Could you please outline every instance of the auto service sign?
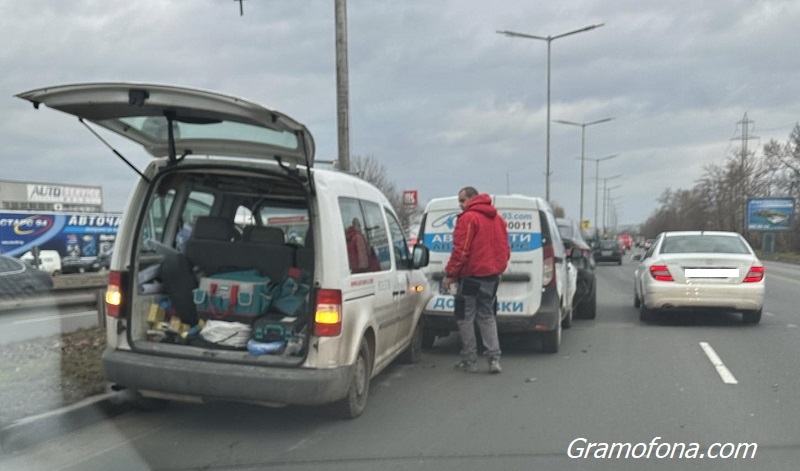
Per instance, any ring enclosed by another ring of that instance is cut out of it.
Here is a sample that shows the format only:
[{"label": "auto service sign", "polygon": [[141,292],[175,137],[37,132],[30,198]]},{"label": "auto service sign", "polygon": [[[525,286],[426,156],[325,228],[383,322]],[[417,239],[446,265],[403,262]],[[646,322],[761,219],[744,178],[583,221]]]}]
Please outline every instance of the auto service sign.
[{"label": "auto service sign", "polygon": [[403,192],[403,203],[405,206],[416,207],[418,203],[418,194],[417,190],[407,190]]}]

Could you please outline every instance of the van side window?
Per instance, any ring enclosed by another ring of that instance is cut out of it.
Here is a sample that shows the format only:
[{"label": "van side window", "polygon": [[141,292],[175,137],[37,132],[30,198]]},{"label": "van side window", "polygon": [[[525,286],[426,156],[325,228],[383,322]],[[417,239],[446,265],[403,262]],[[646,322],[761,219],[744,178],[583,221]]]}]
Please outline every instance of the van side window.
[{"label": "van side window", "polygon": [[395,256],[395,266],[399,269],[411,269],[411,257],[409,252],[407,243],[400,225],[391,211],[385,209],[389,225],[389,230],[391,235],[393,251]]},{"label": "van side window", "polygon": [[345,231],[346,251],[348,258],[350,273],[363,273],[369,271],[368,244],[363,228],[365,224],[359,201],[355,199],[347,198],[340,198],[339,202],[343,225]]},{"label": "van side window", "polygon": [[389,269],[391,265],[389,253],[387,232],[380,206],[376,204],[355,199],[342,197],[339,202],[343,225],[345,231],[346,249],[351,273],[375,272]]},{"label": "van side window", "polygon": [[370,248],[370,271],[382,271],[391,269],[391,262],[388,233],[380,205],[371,202],[361,201],[363,211],[365,218],[365,230]]}]

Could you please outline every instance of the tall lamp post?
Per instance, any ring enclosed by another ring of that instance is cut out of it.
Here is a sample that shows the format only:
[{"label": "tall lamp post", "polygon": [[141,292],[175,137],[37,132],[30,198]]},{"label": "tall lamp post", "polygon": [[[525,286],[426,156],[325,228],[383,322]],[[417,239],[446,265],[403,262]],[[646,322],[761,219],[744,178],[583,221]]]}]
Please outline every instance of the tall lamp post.
[{"label": "tall lamp post", "polygon": [[547,42],[547,94],[546,117],[547,121],[546,128],[546,201],[550,201],[550,110],[551,106],[550,104],[551,74],[550,70],[551,56],[551,42],[556,39],[587,31],[603,26],[604,23],[586,26],[582,28],[559,34],[545,37],[509,31],[497,31],[497,33],[512,37],[516,37],[542,40]]},{"label": "tall lamp post", "polygon": [[[598,124],[610,121],[615,118],[611,117],[602,119],[586,123],[581,123],[564,120],[553,120],[559,123],[581,127],[581,167],[580,190],[580,218],[581,224],[583,224],[584,216],[584,178],[585,156],[585,130],[587,126]],[[595,216],[596,218],[596,211]]]},{"label": "tall lamp post", "polygon": [[603,187],[604,189],[603,194],[604,192],[603,215],[603,233],[607,232],[606,231],[606,211],[608,196],[607,182],[610,180],[622,177],[622,175],[614,175],[614,176],[603,178],[604,183]]},{"label": "tall lamp post", "polygon": [[596,166],[595,183],[595,196],[594,215],[594,219],[595,233],[600,226],[598,216],[598,204],[599,182],[599,164],[604,161],[609,160],[618,156],[620,154],[615,154],[595,159],[589,158],[585,160],[590,160],[595,162]]}]

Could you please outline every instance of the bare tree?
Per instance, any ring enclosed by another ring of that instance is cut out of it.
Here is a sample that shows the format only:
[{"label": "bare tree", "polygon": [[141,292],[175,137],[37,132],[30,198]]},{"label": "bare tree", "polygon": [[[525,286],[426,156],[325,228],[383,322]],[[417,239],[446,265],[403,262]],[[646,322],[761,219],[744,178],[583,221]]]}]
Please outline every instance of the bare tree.
[{"label": "bare tree", "polygon": [[354,174],[377,187],[387,198],[390,202],[398,217],[400,224],[405,231],[409,230],[422,214],[423,210],[419,205],[412,207],[403,204],[402,193],[389,178],[387,170],[374,156],[370,155],[368,156],[353,156],[351,159],[351,169]]}]

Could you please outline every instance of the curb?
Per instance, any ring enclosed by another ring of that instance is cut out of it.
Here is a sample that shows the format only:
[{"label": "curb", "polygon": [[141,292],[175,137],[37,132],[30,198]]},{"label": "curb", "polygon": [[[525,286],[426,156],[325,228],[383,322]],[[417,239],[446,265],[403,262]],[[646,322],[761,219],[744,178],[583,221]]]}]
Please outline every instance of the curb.
[{"label": "curb", "polygon": [[121,414],[131,409],[130,403],[126,401],[122,392],[110,392],[88,398],[70,405],[55,410],[18,420],[0,430],[0,452],[6,453],[20,450],[58,436],[66,434],[87,426]]}]

